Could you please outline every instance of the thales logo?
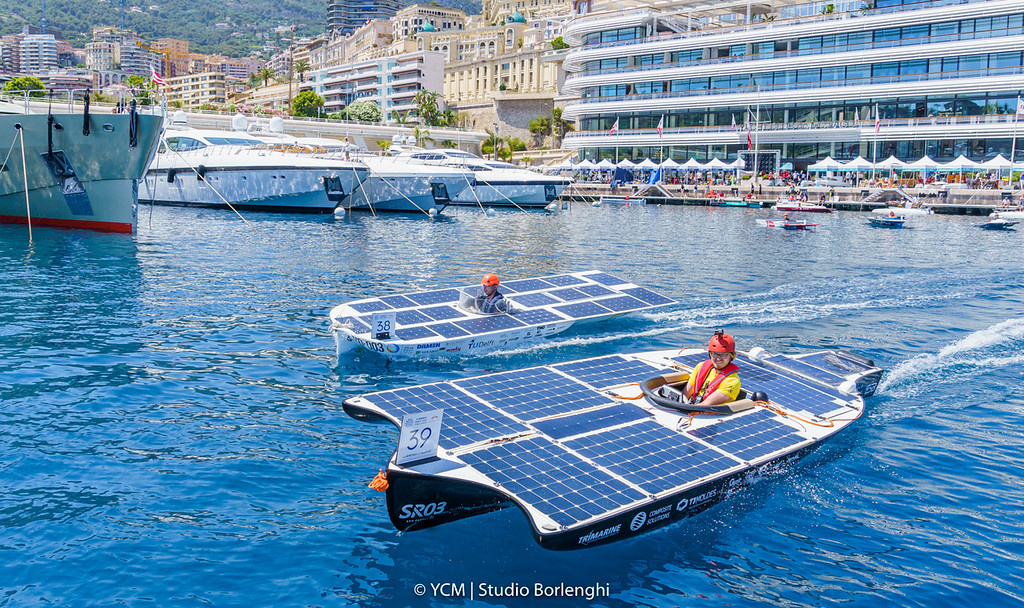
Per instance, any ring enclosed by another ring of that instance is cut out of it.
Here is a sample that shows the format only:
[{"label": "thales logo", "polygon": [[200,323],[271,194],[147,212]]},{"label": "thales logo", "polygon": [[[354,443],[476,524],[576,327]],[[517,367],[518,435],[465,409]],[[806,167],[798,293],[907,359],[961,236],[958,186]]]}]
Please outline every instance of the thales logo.
[{"label": "thales logo", "polygon": [[630,527],[631,531],[637,531],[643,526],[646,521],[647,516],[645,512],[640,512],[635,516],[631,522]]}]

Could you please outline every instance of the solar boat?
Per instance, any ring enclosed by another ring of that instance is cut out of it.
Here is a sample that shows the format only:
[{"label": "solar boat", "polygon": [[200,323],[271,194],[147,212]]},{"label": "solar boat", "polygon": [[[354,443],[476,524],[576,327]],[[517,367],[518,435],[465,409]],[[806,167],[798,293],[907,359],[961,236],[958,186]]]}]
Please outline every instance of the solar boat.
[{"label": "solar boat", "polygon": [[674,300],[599,270],[506,281],[499,287],[509,307],[497,314],[483,314],[474,304],[482,292],[480,284],[431,291],[363,299],[335,306],[330,313],[330,330],[335,340],[338,356],[354,351],[374,352],[389,358],[408,358],[465,355],[501,348],[513,347],[535,339],[559,333],[579,323],[605,320],[631,312],[674,304]]},{"label": "solar boat", "polygon": [[[715,412],[699,411],[673,400],[670,389],[708,355],[703,348],[605,356],[372,393],[344,400],[343,407],[350,416],[367,422],[390,422],[400,428],[399,447],[371,487],[384,491],[391,523],[401,531],[418,530],[511,506],[523,511],[540,546],[557,550],[579,549],[629,538],[699,513],[738,491],[762,474],[777,472],[851,424],[866,409],[863,398],[873,394],[883,371],[866,358],[841,350],[792,355],[772,354],[758,347],[742,353],[736,361],[744,390],[758,399],[743,398]],[[435,447],[415,454],[409,452],[429,435]]]},{"label": "solar boat", "polygon": [[781,220],[765,219],[756,219],[757,223],[761,226],[768,228],[775,228],[787,230],[804,230],[819,225],[818,223],[810,222],[803,220],[789,220],[785,219]]}]

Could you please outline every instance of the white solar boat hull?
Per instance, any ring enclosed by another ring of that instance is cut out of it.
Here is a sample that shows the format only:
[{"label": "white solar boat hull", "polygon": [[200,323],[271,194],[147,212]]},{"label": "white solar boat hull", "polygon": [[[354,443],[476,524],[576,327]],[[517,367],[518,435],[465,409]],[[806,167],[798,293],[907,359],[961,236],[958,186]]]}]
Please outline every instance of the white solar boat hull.
[{"label": "white solar boat hull", "polygon": [[[472,286],[360,300],[338,305],[330,311],[330,330],[335,341],[338,356],[355,351],[373,352],[394,359],[470,355],[492,350],[514,347],[562,332],[579,323],[607,320],[625,313],[673,304],[674,300],[600,271],[583,272],[515,280],[503,282],[499,289],[513,306],[513,312],[506,315],[478,315],[459,307],[460,290],[479,288]],[[379,338],[370,332],[373,312],[392,311],[397,315],[397,329],[386,338]]]},{"label": "white solar boat hull", "polygon": [[880,208],[872,209],[871,213],[886,215],[891,211],[895,212],[899,215],[907,216],[914,215],[930,215],[934,214],[933,208],[908,205],[895,205]]},{"label": "white solar boat hull", "polygon": [[850,425],[865,411],[863,397],[872,395],[883,372],[870,361],[846,351],[828,351],[794,355],[773,355],[757,349],[741,353],[737,362],[745,391],[766,391],[770,400],[733,414],[694,414],[658,406],[640,397],[639,382],[667,372],[688,371],[707,356],[703,348],[608,356],[368,394],[344,400],[344,410],[355,419],[400,425],[404,415],[443,409],[437,456],[399,466],[393,456],[386,470],[386,501],[390,519],[397,529],[409,532],[515,505],[526,515],[538,544],[556,550],[578,549],[632,537],[694,515],[736,493],[758,476],[779,471]]}]

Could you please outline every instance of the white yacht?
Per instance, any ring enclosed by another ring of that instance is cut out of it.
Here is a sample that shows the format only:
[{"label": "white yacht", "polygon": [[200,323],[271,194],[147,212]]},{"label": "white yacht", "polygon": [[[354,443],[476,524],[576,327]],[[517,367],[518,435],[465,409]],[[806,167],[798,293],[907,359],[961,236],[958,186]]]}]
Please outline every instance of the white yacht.
[{"label": "white yacht", "polygon": [[402,146],[412,160],[429,164],[438,164],[466,169],[473,172],[473,185],[452,200],[452,204],[459,205],[531,208],[544,208],[554,201],[571,182],[569,178],[542,174],[503,162],[484,159],[466,151],[455,149],[441,149],[425,150]]},{"label": "white yacht", "polygon": [[314,147],[298,145],[287,140],[271,144],[245,132],[245,118],[237,115],[232,122],[235,131],[194,129],[187,126],[184,113],[178,111],[172,119],[159,150],[149,168],[139,192],[140,201],[154,204],[309,213],[330,213],[347,199],[368,174],[366,166],[337,156],[329,156]]},{"label": "white yacht", "polygon": [[80,114],[47,112],[44,105],[41,113],[31,113],[30,103],[20,104],[0,101],[0,138],[9,149],[5,158],[0,159],[0,222],[61,227],[132,233],[137,227],[137,194],[139,181],[153,155],[162,125],[162,116],[140,115],[133,110],[127,114],[89,113],[87,108]]},{"label": "white yacht", "polygon": [[441,211],[473,183],[473,173],[466,169],[425,163],[406,150],[397,147],[384,156],[370,154],[364,150],[347,150],[346,154],[365,165],[368,171],[368,176],[341,206],[347,209],[365,209],[373,211],[423,212],[431,216]]}]

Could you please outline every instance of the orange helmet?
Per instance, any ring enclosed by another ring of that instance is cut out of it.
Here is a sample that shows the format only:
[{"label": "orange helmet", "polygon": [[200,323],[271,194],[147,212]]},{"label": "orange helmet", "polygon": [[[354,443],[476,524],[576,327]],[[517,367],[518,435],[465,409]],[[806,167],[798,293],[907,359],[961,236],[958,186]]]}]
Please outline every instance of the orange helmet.
[{"label": "orange helmet", "polygon": [[495,285],[499,285],[499,280],[498,276],[493,273],[489,273],[484,275],[481,281],[482,285],[488,286]]},{"label": "orange helmet", "polygon": [[709,352],[729,353],[735,356],[735,342],[732,336],[723,332],[725,330],[719,329],[714,334],[710,340],[708,346]]}]

